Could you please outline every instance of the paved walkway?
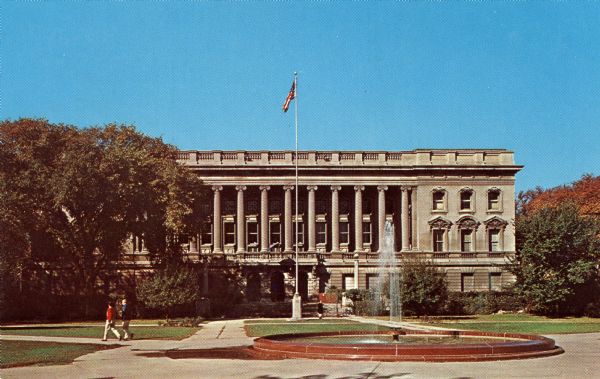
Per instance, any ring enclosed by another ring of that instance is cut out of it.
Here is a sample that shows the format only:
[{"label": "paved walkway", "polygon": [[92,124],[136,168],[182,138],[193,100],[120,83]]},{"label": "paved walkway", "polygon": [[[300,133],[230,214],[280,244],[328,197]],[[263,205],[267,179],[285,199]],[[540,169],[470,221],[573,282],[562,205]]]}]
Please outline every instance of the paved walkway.
[{"label": "paved walkway", "polygon": [[[594,378],[600,371],[600,333],[549,336],[567,351],[562,355],[537,359],[471,363],[356,362],[346,361],[296,359],[280,360],[206,359],[170,359],[159,352],[170,349],[203,349],[251,345],[252,339],[245,336],[242,320],[210,322],[193,336],[182,341],[136,340],[123,342],[123,347],[101,351],[80,357],[73,364],[56,366],[25,367],[2,370],[0,378],[107,378],[111,377],[128,378],[223,378],[282,379],[401,378]],[[59,337],[27,337],[38,340],[55,340]],[[79,342],[86,339],[65,338],[60,340]],[[18,336],[6,336],[1,338],[13,339]]]}]

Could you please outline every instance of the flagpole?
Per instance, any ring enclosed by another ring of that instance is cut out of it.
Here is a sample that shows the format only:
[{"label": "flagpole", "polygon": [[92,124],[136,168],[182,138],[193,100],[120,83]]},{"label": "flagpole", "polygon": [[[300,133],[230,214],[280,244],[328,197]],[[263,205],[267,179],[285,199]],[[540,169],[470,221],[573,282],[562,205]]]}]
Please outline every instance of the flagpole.
[{"label": "flagpole", "polygon": [[294,83],[295,117],[295,188],[295,233],[295,291],[292,303],[292,319],[297,320],[301,319],[301,300],[298,287],[299,277],[299,263],[298,240],[298,196],[299,190],[298,167],[298,109],[297,86],[297,72],[294,72]]}]

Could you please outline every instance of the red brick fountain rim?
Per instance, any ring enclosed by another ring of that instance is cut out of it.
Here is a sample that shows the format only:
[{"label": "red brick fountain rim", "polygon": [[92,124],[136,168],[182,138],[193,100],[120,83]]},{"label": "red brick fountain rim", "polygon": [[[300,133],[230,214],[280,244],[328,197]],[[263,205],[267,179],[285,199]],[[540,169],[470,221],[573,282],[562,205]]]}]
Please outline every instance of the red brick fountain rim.
[{"label": "red brick fountain rim", "polygon": [[[449,362],[484,361],[535,358],[559,354],[565,351],[561,348],[555,345],[554,340],[541,336],[524,334],[471,331],[433,330],[393,330],[395,331],[341,332],[333,332],[298,334],[291,334],[268,336],[256,339],[253,348],[257,352],[282,358],[338,359],[343,360],[398,361]],[[378,344],[355,343],[349,344],[334,344],[291,341],[296,338],[354,335],[381,335],[379,334],[404,335],[417,335],[471,337],[494,337],[515,339],[510,341],[505,341],[463,344],[388,344],[384,343]]]}]

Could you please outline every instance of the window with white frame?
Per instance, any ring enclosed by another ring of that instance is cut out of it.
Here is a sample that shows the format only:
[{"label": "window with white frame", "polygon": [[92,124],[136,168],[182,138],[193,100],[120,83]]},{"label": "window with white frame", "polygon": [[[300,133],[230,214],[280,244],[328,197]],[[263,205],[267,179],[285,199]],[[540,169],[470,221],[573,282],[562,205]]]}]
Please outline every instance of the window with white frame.
[{"label": "window with white frame", "polygon": [[340,244],[349,244],[349,233],[350,229],[348,221],[340,221],[339,224],[339,240]]},{"label": "window with white frame", "polygon": [[489,272],[488,283],[488,287],[490,291],[498,291],[502,290],[502,280],[501,272],[491,272],[490,274]]},{"label": "window with white frame", "polygon": [[500,229],[489,229],[488,232],[488,250],[491,252],[497,252],[501,251],[500,240]]},{"label": "window with white frame", "polygon": [[441,190],[437,190],[432,193],[432,209],[435,211],[441,211],[445,210],[445,191]]},{"label": "window with white frame", "polygon": [[371,236],[372,236],[371,226],[371,222],[369,221],[363,221],[362,226],[363,244],[371,244],[372,242]]},{"label": "window with white frame", "polygon": [[257,221],[255,220],[249,220],[247,223],[247,241],[248,247],[251,247],[258,246],[259,242],[259,225]]},{"label": "window with white frame", "polygon": [[201,241],[201,245],[210,245],[213,243],[212,240],[212,234],[213,224],[210,222],[205,222],[207,223],[203,224],[202,230],[200,235]]},{"label": "window with white frame", "polygon": [[316,223],[316,243],[319,244],[323,245],[327,243],[327,226],[326,222],[322,221]]},{"label": "window with white frame", "polygon": [[[297,232],[296,229],[296,222],[293,222],[293,233],[298,236],[297,237],[298,245],[298,249],[303,252],[304,244],[304,223],[300,220],[297,224]],[[296,241],[295,236],[293,243],[295,247]]]},{"label": "window with white frame", "polygon": [[346,291],[355,288],[354,277],[354,275],[352,274],[343,274],[343,280],[342,284],[343,288],[342,289]]},{"label": "window with white frame", "polygon": [[445,230],[443,229],[435,229],[432,231],[433,243],[433,251],[436,252],[440,252],[444,251],[444,244]]},{"label": "window with white frame", "polygon": [[461,292],[469,292],[474,290],[474,273],[461,273]]},{"label": "window with white frame", "polygon": [[460,210],[463,211],[468,210],[472,210],[473,208],[472,200],[473,198],[473,191],[469,190],[470,189],[465,189],[460,192]]},{"label": "window with white frame", "polygon": [[277,250],[281,245],[281,223],[278,221],[271,221],[269,226],[271,227],[269,229],[270,231],[269,250]]},{"label": "window with white frame", "polygon": [[223,232],[224,245],[234,245],[236,241],[236,236],[235,234],[236,226],[234,222],[224,222],[223,226],[224,234]]},{"label": "window with white frame", "polygon": [[463,229],[460,231],[461,237],[461,251],[465,252],[469,252],[473,251],[473,230],[467,229]]},{"label": "window with white frame", "polygon": [[491,189],[493,190],[488,191],[488,210],[493,211],[499,211],[500,209],[500,202],[501,194],[500,190],[495,189]]}]

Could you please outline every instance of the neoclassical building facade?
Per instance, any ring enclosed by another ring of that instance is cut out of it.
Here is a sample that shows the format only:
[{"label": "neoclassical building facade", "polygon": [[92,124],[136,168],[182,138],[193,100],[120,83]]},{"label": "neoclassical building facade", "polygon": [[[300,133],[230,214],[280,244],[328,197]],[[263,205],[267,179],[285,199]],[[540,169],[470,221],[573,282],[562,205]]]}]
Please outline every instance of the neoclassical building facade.
[{"label": "neoclassical building facade", "polygon": [[[243,267],[249,298],[269,297],[278,301],[293,294],[296,239],[299,252],[299,290],[304,299],[315,296],[330,286],[346,289],[371,287],[379,274],[378,266],[380,253],[384,246],[384,226],[387,221],[393,225],[392,245],[398,259],[416,257],[424,259],[445,272],[451,291],[478,291],[497,290],[514,279],[505,268],[515,253],[514,212],[514,176],[522,167],[514,163],[513,152],[502,149],[470,150],[418,150],[388,152],[380,151],[302,151],[298,153],[298,187],[295,178],[295,153],[291,151],[180,151],[177,161],[192,170],[212,190],[213,198],[206,210],[211,216],[202,232],[190,239],[187,254],[194,259],[210,260],[216,265],[234,262]],[[295,191],[298,191],[298,226],[296,230]]]}]

